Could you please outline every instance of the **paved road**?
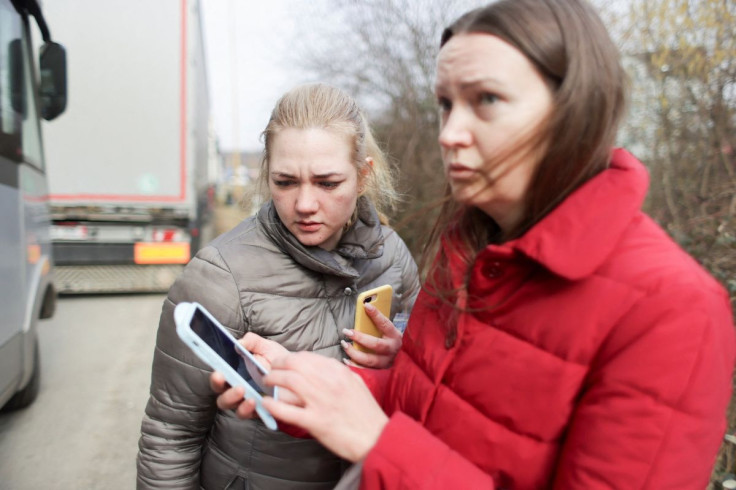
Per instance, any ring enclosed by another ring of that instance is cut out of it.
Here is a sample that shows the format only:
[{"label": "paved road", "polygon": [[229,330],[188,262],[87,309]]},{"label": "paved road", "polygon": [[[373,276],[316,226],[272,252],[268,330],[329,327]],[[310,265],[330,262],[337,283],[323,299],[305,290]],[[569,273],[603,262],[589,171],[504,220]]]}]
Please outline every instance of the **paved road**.
[{"label": "paved road", "polygon": [[22,411],[0,415],[0,489],[15,490],[55,489],[62,490],[92,489],[110,490],[135,488],[135,459],[141,419],[147,397],[155,336],[163,295],[65,297],[60,300],[55,317],[40,324],[42,379],[40,396],[32,406]]}]

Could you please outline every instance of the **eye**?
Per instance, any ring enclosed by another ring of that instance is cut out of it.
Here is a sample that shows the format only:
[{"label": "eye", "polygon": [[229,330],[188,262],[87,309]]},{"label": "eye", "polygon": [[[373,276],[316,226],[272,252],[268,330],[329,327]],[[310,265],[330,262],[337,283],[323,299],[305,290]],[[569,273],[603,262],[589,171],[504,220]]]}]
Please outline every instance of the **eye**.
[{"label": "eye", "polygon": [[279,180],[273,179],[273,184],[278,187],[284,188],[292,185],[296,182],[294,180],[284,179],[277,179]]},{"label": "eye", "polygon": [[337,188],[340,184],[340,182],[324,181],[322,181],[318,183],[319,186],[326,189],[333,189]]},{"label": "eye", "polygon": [[482,104],[493,104],[499,100],[499,97],[495,94],[488,92],[484,92],[479,95],[479,102]]},{"label": "eye", "polygon": [[437,103],[439,108],[441,112],[448,112],[452,109],[452,105],[451,101],[447,98],[446,97],[438,96],[437,99]]}]

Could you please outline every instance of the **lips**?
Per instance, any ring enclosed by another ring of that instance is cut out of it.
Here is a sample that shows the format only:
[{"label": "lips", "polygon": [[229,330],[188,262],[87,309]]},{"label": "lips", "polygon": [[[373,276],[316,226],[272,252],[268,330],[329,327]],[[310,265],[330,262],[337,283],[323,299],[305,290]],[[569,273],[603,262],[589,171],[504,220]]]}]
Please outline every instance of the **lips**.
[{"label": "lips", "polygon": [[464,180],[472,178],[475,174],[476,170],[459,163],[450,163],[447,169],[448,173],[448,177],[453,180]]},{"label": "lips", "polygon": [[297,227],[302,231],[307,232],[313,232],[319,230],[322,224],[318,222],[306,221],[300,221],[296,223]]}]

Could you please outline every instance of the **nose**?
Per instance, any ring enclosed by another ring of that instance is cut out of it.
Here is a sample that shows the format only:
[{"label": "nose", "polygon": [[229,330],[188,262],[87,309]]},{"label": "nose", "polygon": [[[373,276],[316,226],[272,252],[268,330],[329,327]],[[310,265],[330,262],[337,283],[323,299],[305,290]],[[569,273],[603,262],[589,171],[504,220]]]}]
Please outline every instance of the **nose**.
[{"label": "nose", "polygon": [[438,141],[443,148],[448,149],[462,147],[466,147],[472,144],[472,131],[470,130],[469,119],[466,111],[461,108],[453,107],[446,116],[441,125]]},{"label": "nose", "polygon": [[318,209],[318,200],[314,190],[310,186],[306,185],[300,187],[295,204],[295,209],[298,214],[314,214]]}]

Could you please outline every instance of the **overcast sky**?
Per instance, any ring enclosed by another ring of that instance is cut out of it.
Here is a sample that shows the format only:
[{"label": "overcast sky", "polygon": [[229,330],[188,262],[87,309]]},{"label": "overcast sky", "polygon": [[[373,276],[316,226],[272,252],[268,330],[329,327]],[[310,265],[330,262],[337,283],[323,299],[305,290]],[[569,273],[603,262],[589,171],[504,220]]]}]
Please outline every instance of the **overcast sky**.
[{"label": "overcast sky", "polygon": [[296,69],[287,56],[290,47],[295,41],[295,23],[300,17],[300,11],[306,2],[297,0],[244,1],[240,0],[202,0],[201,2],[213,118],[221,149],[227,151],[237,148],[248,151],[261,149],[259,135],[266,125],[271,109],[280,95],[293,86],[307,80]]},{"label": "overcast sky", "polygon": [[[237,149],[258,152],[261,148],[259,137],[267,122],[272,108],[279,96],[297,84],[316,81],[299,69],[294,53],[301,48],[324,41],[323,36],[341,22],[329,0],[200,0],[201,4],[211,99],[211,109],[222,152]],[[482,0],[455,0],[458,5],[475,6],[486,3]]]}]

